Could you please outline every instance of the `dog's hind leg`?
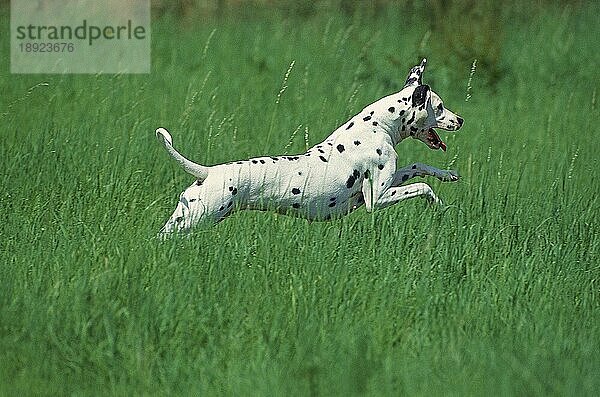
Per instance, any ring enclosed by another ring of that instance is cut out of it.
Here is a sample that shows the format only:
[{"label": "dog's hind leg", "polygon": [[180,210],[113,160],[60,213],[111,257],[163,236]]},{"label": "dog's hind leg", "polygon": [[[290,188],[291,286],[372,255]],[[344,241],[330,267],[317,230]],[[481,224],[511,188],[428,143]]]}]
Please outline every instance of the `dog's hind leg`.
[{"label": "dog's hind leg", "polygon": [[200,229],[210,227],[222,220],[235,210],[233,201],[224,201],[226,200],[217,201],[209,199],[205,200],[201,198],[188,200],[181,196],[178,206],[171,216],[159,232],[159,238],[165,238],[175,233],[186,233],[191,232],[193,228]]}]

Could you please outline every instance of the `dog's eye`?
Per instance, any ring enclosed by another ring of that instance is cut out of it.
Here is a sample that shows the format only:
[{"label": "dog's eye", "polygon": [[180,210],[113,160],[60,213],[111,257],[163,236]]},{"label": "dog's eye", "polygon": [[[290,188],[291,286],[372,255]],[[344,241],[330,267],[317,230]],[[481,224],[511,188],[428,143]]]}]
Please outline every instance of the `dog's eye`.
[{"label": "dog's eye", "polygon": [[181,216],[174,219],[176,220],[173,220],[177,223],[178,223],[182,222],[184,218]]},{"label": "dog's eye", "polygon": [[440,117],[443,114],[444,108],[442,104],[442,102],[435,107],[435,113],[436,117]]}]

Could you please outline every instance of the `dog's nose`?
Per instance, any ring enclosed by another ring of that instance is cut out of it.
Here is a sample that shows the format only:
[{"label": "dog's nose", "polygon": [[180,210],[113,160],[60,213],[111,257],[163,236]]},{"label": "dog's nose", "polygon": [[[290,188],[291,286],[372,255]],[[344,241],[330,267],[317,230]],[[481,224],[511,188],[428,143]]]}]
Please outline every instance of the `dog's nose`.
[{"label": "dog's nose", "polygon": [[460,128],[462,126],[464,122],[463,118],[459,117],[457,117],[457,121]]}]

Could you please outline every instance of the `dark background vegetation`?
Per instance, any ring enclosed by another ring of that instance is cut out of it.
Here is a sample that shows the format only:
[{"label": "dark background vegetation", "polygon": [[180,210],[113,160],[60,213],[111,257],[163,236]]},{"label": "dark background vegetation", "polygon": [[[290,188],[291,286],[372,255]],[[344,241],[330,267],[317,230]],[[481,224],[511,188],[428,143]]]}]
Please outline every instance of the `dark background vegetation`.
[{"label": "dark background vegetation", "polygon": [[505,38],[504,30],[506,22],[526,24],[537,15],[545,13],[548,9],[567,6],[577,10],[586,0],[509,0],[505,1],[485,0],[433,0],[429,1],[407,0],[375,0],[371,1],[315,0],[300,1],[288,0],[173,0],[151,0],[153,15],[157,17],[168,13],[177,16],[181,23],[193,25],[207,19],[222,18],[252,18],[263,17],[272,13],[294,18],[309,19],[318,15],[333,13],[343,14],[350,18],[378,18],[392,10],[400,17],[397,24],[405,24],[409,21],[427,24],[429,39],[435,44],[436,49],[445,59],[471,62],[477,58],[477,66],[486,77],[489,84],[494,86],[507,72],[501,62],[502,49]]}]

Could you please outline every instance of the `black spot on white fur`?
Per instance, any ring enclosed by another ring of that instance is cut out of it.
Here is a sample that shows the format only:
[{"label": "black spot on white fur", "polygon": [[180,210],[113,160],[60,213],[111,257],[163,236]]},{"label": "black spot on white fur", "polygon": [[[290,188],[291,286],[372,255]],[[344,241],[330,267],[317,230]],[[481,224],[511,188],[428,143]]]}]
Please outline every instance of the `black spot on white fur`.
[{"label": "black spot on white fur", "polygon": [[347,188],[352,188],[354,185],[356,181],[360,176],[360,172],[359,171],[355,169],[353,172],[353,174],[348,177],[346,184]]},{"label": "black spot on white fur", "polygon": [[342,144],[338,144],[340,145],[336,145],[338,146],[336,147],[339,152],[342,153],[345,149],[345,148]]}]

